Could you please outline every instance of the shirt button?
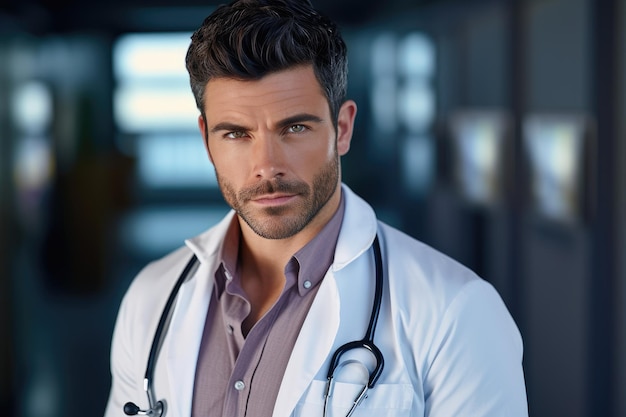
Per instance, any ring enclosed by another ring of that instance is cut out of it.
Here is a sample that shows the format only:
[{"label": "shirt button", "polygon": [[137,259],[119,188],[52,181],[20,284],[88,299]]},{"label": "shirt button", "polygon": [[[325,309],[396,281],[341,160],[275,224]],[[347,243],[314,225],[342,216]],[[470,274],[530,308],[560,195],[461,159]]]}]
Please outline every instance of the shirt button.
[{"label": "shirt button", "polygon": [[308,280],[307,280],[303,282],[303,286],[305,289],[309,289],[312,285],[312,283]]},{"label": "shirt button", "polygon": [[232,281],[233,279],[232,275],[230,274],[228,270],[224,269],[226,279],[228,280],[226,281]]},{"label": "shirt button", "polygon": [[238,391],[242,391],[245,387],[245,383],[243,381],[239,380],[234,383],[234,388]]},{"label": "shirt button", "polygon": [[228,334],[232,335],[234,331],[234,329],[232,325],[228,325],[227,328],[227,330]]}]

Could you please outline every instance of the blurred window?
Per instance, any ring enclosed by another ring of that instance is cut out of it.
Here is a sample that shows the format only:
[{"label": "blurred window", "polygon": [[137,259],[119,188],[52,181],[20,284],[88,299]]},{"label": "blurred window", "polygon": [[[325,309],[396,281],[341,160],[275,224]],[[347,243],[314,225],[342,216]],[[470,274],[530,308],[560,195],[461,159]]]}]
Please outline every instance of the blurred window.
[{"label": "blurred window", "polygon": [[114,118],[120,134],[119,147],[137,157],[140,184],[147,188],[203,188],[216,186],[215,175],[207,156],[197,124],[198,111],[190,88],[185,65],[185,55],[190,42],[190,33],[147,33],[122,35],[113,47],[113,64],[116,87],[114,94]]},{"label": "blurred window", "polygon": [[565,114],[561,115],[533,114],[526,117],[523,123],[523,133],[524,143],[530,163],[532,178],[532,195],[536,209],[544,215],[555,220],[568,222],[581,220],[582,210],[582,202],[588,197],[583,195],[585,174],[584,169],[585,162],[584,157],[585,142],[587,138],[588,124],[587,116],[583,115]]},{"label": "blurred window", "polygon": [[435,46],[432,40],[423,33],[414,31],[404,34],[385,32],[378,34],[371,43],[371,90],[370,101],[374,131],[372,142],[378,156],[383,155],[389,158],[394,150],[400,152],[401,168],[404,184],[413,196],[419,197],[426,194],[434,180],[435,170],[435,146],[432,134],[432,129],[436,114],[434,79],[436,69]]},{"label": "blurred window", "polygon": [[510,124],[508,116],[504,111],[490,110],[464,110],[456,113],[451,119],[451,130],[454,148],[455,180],[464,196],[473,203],[487,206],[495,204],[501,199],[507,170],[502,161],[506,160],[505,150]]},{"label": "blurred window", "polygon": [[214,171],[198,135],[180,135],[176,136],[160,135],[151,135],[140,138],[137,148],[137,152],[140,156],[138,163],[138,174],[147,187],[174,187],[185,185],[190,187],[217,186]]}]

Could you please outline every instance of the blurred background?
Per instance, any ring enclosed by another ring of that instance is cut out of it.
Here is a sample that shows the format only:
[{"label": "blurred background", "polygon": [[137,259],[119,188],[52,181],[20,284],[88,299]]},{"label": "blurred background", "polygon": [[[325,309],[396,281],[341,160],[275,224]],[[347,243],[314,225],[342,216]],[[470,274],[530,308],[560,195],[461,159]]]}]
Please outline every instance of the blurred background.
[{"label": "blurred background", "polygon": [[[360,104],[352,150],[343,160],[344,180],[375,207],[383,219],[468,265],[497,288],[521,329],[525,342],[525,369],[531,417],[626,416],[626,143],[625,138],[626,0],[318,0],[313,3],[340,23],[350,50],[350,96]],[[215,7],[211,0],[2,0],[0,13],[0,408],[7,417],[67,417],[102,414],[109,390],[109,343],[119,302],[132,277],[147,261],[159,257],[216,222],[226,211],[196,127],[196,112],[183,65],[190,34]]]}]

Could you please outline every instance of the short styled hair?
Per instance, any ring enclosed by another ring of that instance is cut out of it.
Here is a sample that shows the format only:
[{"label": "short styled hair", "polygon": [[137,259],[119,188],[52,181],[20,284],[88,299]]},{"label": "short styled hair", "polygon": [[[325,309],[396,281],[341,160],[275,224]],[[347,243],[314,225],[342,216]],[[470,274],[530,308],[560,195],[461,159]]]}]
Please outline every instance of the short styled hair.
[{"label": "short styled hair", "polygon": [[205,19],[202,25],[191,37],[191,43],[186,56],[186,66],[190,76],[190,84],[198,108],[204,115],[204,94],[207,83],[212,79],[221,77],[242,80],[257,80],[269,74],[303,65],[311,65],[327,99],[333,120],[336,125],[339,110],[346,96],[347,84],[347,49],[336,24],[315,10],[309,0],[236,0],[230,4],[221,6]]}]

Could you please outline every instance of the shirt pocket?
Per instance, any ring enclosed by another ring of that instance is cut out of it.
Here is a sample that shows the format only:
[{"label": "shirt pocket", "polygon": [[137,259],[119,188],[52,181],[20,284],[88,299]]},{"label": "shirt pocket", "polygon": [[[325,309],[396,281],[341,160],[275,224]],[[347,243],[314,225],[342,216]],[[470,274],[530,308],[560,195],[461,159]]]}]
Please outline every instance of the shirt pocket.
[{"label": "shirt pocket", "polygon": [[[354,412],[353,417],[375,416],[380,417],[407,417],[411,416],[414,394],[412,384],[385,384],[379,383],[367,392],[367,398],[363,399]],[[323,417],[324,394],[326,387],[326,381],[314,380],[298,403],[291,417]],[[335,382],[333,391],[329,401],[328,417],[342,417],[346,415],[356,398],[363,388],[363,384],[357,384],[341,382]]]}]

